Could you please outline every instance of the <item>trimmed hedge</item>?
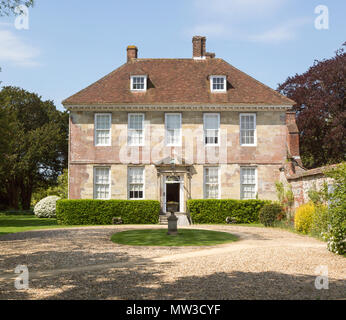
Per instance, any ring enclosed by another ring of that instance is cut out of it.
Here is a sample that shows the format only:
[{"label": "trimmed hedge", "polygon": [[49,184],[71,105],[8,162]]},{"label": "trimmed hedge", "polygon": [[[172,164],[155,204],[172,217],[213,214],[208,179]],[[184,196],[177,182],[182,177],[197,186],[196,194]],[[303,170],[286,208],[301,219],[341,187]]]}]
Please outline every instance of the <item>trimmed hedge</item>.
[{"label": "trimmed hedge", "polygon": [[193,223],[204,224],[226,224],[226,218],[228,217],[235,218],[236,223],[250,223],[259,222],[259,212],[264,205],[272,202],[265,200],[239,200],[227,199],[223,200],[215,199],[205,199],[201,200],[188,200],[187,204]]},{"label": "trimmed hedge", "polygon": [[149,200],[67,200],[59,200],[57,203],[56,212],[58,224],[63,225],[107,225],[112,224],[112,217],[121,217],[124,224],[158,224],[159,219],[160,205],[159,201]]}]

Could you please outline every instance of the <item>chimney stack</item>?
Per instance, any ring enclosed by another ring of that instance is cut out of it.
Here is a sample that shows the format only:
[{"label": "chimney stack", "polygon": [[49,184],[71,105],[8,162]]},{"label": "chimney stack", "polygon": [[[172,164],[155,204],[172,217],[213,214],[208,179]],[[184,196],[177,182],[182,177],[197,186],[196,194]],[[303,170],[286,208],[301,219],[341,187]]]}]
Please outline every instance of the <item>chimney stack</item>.
[{"label": "chimney stack", "polygon": [[287,139],[287,143],[288,151],[291,157],[295,159],[300,159],[299,140],[299,131],[296,122],[296,113],[293,111],[287,111],[286,114]]},{"label": "chimney stack", "polygon": [[132,45],[131,45],[127,47],[127,62],[129,62],[134,59],[137,59],[138,53],[138,48],[136,46]]},{"label": "chimney stack", "polygon": [[206,49],[206,37],[198,36],[194,36],[192,40],[193,46],[193,58],[203,58],[205,57]]}]

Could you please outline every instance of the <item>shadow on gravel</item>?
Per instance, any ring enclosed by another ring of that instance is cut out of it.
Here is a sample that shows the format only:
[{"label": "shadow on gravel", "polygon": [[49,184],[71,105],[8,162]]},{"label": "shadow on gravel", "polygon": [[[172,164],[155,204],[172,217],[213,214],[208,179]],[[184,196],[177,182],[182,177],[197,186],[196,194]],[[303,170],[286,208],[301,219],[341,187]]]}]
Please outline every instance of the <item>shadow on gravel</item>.
[{"label": "shadow on gravel", "polygon": [[119,299],[123,300],[136,299],[156,299],[160,300],[171,299],[200,299],[204,300],[213,299],[219,300],[244,299],[259,299],[263,300],[270,299],[278,300],[283,299],[345,299],[346,281],[329,279],[329,289],[316,290],[315,285],[316,276],[299,275],[295,276],[274,272],[238,272],[226,273],[220,272],[205,276],[184,276],[172,282],[163,282],[162,277],[163,270],[172,264],[153,265],[148,258],[145,264],[110,270],[64,274],[53,277],[44,277],[40,279],[33,279],[30,283],[30,288],[37,293],[33,295],[29,292],[20,292],[12,288],[0,288],[0,299],[52,299],[56,300],[65,299]]}]

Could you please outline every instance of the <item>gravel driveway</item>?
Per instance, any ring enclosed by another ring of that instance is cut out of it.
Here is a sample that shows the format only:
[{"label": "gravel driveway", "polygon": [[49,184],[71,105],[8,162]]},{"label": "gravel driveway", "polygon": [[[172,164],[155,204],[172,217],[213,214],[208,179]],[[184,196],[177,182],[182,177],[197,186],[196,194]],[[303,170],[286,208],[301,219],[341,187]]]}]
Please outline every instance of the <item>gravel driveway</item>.
[{"label": "gravel driveway", "polygon": [[[234,226],[194,226],[193,227],[230,232],[239,236],[240,240],[230,244],[208,247],[133,247],[117,245],[108,240],[114,232],[138,228],[159,228],[162,226],[116,226],[32,231],[8,235],[0,237],[0,299],[346,299],[346,259],[328,252],[324,243],[312,238],[298,235],[278,229]],[[17,290],[14,286],[14,280],[17,275],[13,271],[17,265],[27,265],[29,272],[29,290]],[[316,269],[321,266],[328,267],[329,289],[315,289]]]}]

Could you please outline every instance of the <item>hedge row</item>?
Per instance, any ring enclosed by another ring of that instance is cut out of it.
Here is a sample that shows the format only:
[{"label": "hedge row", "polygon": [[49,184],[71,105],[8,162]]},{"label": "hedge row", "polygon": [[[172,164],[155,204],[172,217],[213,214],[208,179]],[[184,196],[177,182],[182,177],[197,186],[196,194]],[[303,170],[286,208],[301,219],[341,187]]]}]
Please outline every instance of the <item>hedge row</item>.
[{"label": "hedge row", "polygon": [[259,222],[259,211],[265,204],[270,203],[270,201],[264,200],[235,200],[227,199],[223,200],[213,199],[207,199],[203,200],[188,200],[187,205],[193,223],[204,224],[226,224],[226,217],[234,218],[237,223],[250,223]]},{"label": "hedge row", "polygon": [[157,224],[159,220],[160,205],[159,201],[149,200],[138,200],[134,201],[126,200],[59,200],[57,203],[56,212],[58,224],[65,225],[107,225],[112,224],[112,217],[121,217],[124,224]]}]

